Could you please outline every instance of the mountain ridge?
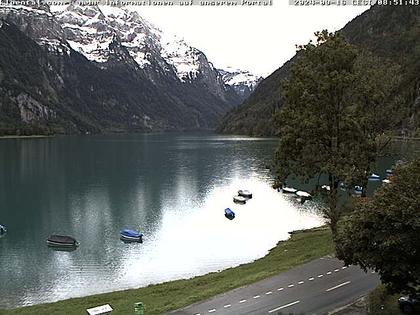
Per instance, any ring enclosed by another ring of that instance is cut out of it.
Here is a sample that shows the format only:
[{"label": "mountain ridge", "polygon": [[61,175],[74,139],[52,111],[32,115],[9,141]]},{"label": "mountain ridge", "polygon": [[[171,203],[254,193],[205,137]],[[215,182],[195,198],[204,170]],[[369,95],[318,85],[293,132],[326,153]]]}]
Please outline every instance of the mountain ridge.
[{"label": "mountain ridge", "polygon": [[[190,60],[177,50],[165,54],[161,45],[162,32],[154,28],[136,12],[111,10],[105,14],[97,7],[83,7],[71,5],[63,11],[51,12],[48,7],[0,7],[1,32],[4,42],[0,43],[4,48],[0,53],[0,75],[2,86],[0,90],[0,134],[128,132],[134,131],[212,129],[225,111],[244,98],[223,81],[221,75],[201,52],[181,41],[177,44],[191,52]],[[17,54],[13,69],[9,62],[11,56],[7,46],[13,46]],[[196,71],[179,71],[188,62],[195,62]],[[18,64],[29,64],[26,69],[34,69],[33,73],[27,71]],[[29,82],[34,82],[32,86],[28,86]],[[51,111],[54,115],[45,115]]]},{"label": "mountain ridge", "polygon": [[[415,132],[416,128],[420,132],[420,116],[419,112],[420,102],[420,57],[420,10],[414,6],[406,6],[402,7],[375,5],[349,22],[340,31],[350,43],[379,57],[390,61],[401,66],[404,79],[400,87],[400,95],[405,101],[401,113],[404,117],[399,124],[399,132],[405,134]],[[282,107],[281,90],[281,82],[287,78],[290,67],[298,59],[298,55],[295,56],[261,82],[255,90],[246,101],[230,110],[224,117],[218,127],[218,132],[225,133],[244,134],[258,136],[275,136],[276,132],[272,115]]]}]

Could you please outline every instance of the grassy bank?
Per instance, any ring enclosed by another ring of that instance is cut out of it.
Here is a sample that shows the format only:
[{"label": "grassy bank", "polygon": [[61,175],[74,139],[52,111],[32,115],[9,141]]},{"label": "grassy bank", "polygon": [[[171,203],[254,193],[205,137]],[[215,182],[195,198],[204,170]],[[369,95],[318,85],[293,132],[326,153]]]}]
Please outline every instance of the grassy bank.
[{"label": "grassy bank", "polygon": [[330,231],[324,227],[293,234],[289,240],[278,243],[276,247],[272,249],[268,255],[252,263],[246,264],[219,272],[197,277],[187,280],[179,280],[156,285],[152,285],[144,288],[121,291],[67,300],[58,302],[11,310],[2,310],[0,314],[85,314],[87,308],[109,303],[114,309],[113,314],[133,314],[133,303],[141,301],[146,305],[146,315],[160,314],[186,306],[226,291],[258,281],[333,252],[333,244]]},{"label": "grassy bank", "polygon": [[402,314],[398,306],[398,298],[401,296],[398,294],[390,295],[386,290],[385,285],[379,285],[375,290],[371,292],[368,298],[368,314],[373,315],[395,315]]}]

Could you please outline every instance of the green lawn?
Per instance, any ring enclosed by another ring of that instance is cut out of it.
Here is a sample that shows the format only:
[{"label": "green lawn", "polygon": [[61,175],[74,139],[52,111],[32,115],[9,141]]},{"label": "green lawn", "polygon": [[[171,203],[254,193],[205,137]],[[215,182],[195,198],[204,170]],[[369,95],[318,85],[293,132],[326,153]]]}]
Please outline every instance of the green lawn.
[{"label": "green lawn", "polygon": [[75,314],[85,314],[87,308],[110,303],[114,310],[111,315],[123,314],[124,315],[133,314],[133,303],[141,301],[146,305],[146,315],[160,314],[186,306],[232,289],[252,283],[274,275],[333,252],[333,244],[330,231],[326,228],[318,228],[293,234],[289,240],[278,243],[276,247],[272,249],[268,255],[254,262],[226,270],[197,277],[187,280],[179,280],[137,289],[121,291],[66,300],[54,303],[39,305],[11,310],[1,310],[0,314],[64,314],[68,315]]}]

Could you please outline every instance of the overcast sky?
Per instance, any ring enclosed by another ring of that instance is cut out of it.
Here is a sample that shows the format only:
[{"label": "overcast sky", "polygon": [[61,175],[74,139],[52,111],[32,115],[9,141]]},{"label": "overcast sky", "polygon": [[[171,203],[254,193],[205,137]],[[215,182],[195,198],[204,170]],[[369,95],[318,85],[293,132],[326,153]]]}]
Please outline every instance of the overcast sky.
[{"label": "overcast sky", "polygon": [[273,6],[229,7],[206,7],[197,5],[188,7],[175,6],[169,7],[134,7],[142,16],[164,31],[172,33],[184,38],[189,44],[203,51],[211,62],[217,67],[225,68],[229,66],[235,68],[245,69],[265,77],[274,71],[295,54],[295,44],[305,44],[312,38],[315,31],[325,29],[331,31],[340,29],[348,22],[369,8],[365,6],[326,6],[296,7],[288,4],[288,0],[275,0]]}]

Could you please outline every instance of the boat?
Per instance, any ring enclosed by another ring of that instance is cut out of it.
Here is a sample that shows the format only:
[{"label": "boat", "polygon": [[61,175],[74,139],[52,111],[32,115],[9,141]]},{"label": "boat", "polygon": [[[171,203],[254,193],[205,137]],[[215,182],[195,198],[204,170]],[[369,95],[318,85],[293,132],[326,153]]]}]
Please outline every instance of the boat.
[{"label": "boat", "polygon": [[361,186],[354,186],[354,194],[359,195],[361,195],[363,191],[363,187]]},{"label": "boat", "polygon": [[238,193],[238,195],[244,197],[248,199],[251,199],[252,197],[252,193],[250,191],[246,190],[239,190]]},{"label": "boat", "polygon": [[372,173],[372,174],[368,176],[368,180],[371,181],[378,181],[380,180],[380,176],[376,174]]},{"label": "boat", "polygon": [[143,234],[139,232],[129,229],[124,229],[120,231],[120,236],[121,240],[131,242],[142,242]]},{"label": "boat", "polygon": [[331,187],[328,185],[323,185],[322,184],[321,189],[328,191],[331,191]]},{"label": "boat", "polygon": [[392,175],[393,174],[393,170],[391,169],[386,169],[386,171],[385,171],[387,175]]},{"label": "boat", "polygon": [[297,191],[295,194],[299,197],[309,199],[313,198],[311,197],[313,196],[309,193],[305,191]]},{"label": "boat", "polygon": [[383,183],[388,184],[391,182],[389,179],[386,179],[382,180]]},{"label": "boat", "polygon": [[79,243],[74,238],[70,236],[60,235],[50,235],[47,240],[47,245],[53,247],[75,247],[79,246]]},{"label": "boat", "polygon": [[233,201],[236,203],[245,204],[247,200],[248,199],[242,196],[236,195],[238,196],[234,196],[233,199]]},{"label": "boat", "polygon": [[2,225],[0,225],[0,235],[5,234],[7,231],[6,227]]},{"label": "boat", "polygon": [[297,189],[290,187],[284,186],[283,188],[282,186],[282,191],[283,193],[294,194],[298,191]]},{"label": "boat", "polygon": [[235,214],[230,208],[226,208],[224,211],[225,215],[225,217],[229,219],[229,220],[233,220],[235,218]]}]

